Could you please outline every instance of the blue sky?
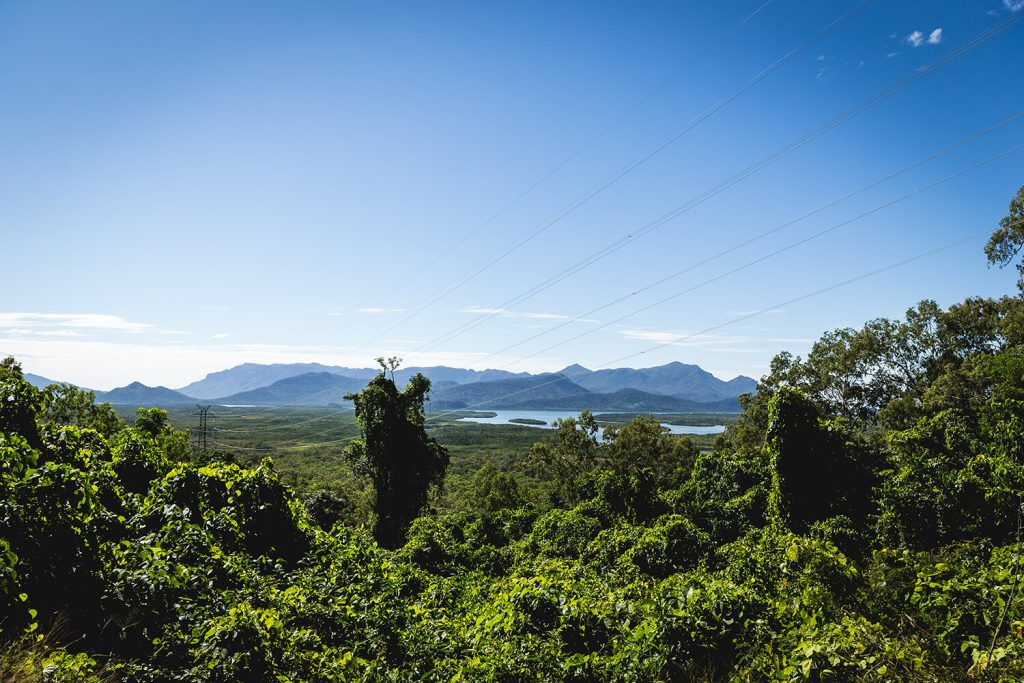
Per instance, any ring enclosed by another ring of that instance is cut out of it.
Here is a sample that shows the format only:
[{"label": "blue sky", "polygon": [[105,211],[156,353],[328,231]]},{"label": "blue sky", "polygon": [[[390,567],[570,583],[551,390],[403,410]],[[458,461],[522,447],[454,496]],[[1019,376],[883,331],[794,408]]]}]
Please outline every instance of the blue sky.
[{"label": "blue sky", "polygon": [[[981,239],[799,303],[776,304],[994,227],[1023,180],[1021,152],[987,161],[1024,143],[1022,118],[835,206],[695,268],[699,263],[1024,111],[1023,21],[590,266],[514,306],[503,305],[752,165],[1023,10],[1020,0],[945,2],[876,0],[603,191],[596,191],[859,3],[752,0],[732,3],[632,2],[400,3],[0,2],[0,193],[5,285],[0,291],[0,353],[17,355],[27,371],[104,390],[136,380],[175,387],[238,363],[311,361],[366,367],[380,354],[403,356],[407,363],[552,371],[570,364],[648,366],[676,360],[699,364],[721,377],[762,374],[778,351],[804,353],[823,331],[901,313],[923,297],[948,305],[969,296],[1014,293],[1016,272],[986,268]],[[757,264],[726,274],[775,251],[985,161],[980,167]],[[591,198],[489,267],[481,268],[585,196]],[[689,267],[689,271],[589,316],[585,313]],[[626,314],[710,280],[708,284],[617,323]]]}]

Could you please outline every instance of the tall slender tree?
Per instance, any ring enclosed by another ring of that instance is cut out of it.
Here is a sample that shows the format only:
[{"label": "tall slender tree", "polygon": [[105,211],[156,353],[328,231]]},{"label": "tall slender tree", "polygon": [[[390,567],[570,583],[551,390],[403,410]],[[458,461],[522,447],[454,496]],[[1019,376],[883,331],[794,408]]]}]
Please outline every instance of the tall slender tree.
[{"label": "tall slender tree", "polygon": [[346,448],[346,456],[353,464],[357,472],[370,478],[375,492],[374,506],[376,515],[374,534],[378,542],[385,547],[397,547],[403,543],[407,529],[426,504],[430,486],[441,486],[449,461],[448,451],[425,433],[424,403],[430,388],[430,380],[418,373],[411,377],[404,390],[399,391],[394,380],[394,371],[401,361],[397,358],[377,358],[382,370],[362,391],[346,395],[355,405],[356,421],[362,435]]}]

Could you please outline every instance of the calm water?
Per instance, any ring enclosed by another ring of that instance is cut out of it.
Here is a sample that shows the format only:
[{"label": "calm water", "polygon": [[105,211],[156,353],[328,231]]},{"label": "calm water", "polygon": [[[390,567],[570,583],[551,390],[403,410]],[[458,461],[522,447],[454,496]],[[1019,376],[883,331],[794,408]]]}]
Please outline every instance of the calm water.
[{"label": "calm water", "polygon": [[[545,425],[521,425],[543,429],[551,429],[551,423],[557,419],[571,417],[578,417],[579,412],[546,410],[495,410],[486,412],[496,412],[496,417],[464,417],[459,420],[487,424],[508,424],[513,418],[542,420]],[[672,425],[661,423],[673,434],[714,434],[722,432],[726,428],[722,425],[696,426]],[[595,414],[600,422],[600,414]]]}]

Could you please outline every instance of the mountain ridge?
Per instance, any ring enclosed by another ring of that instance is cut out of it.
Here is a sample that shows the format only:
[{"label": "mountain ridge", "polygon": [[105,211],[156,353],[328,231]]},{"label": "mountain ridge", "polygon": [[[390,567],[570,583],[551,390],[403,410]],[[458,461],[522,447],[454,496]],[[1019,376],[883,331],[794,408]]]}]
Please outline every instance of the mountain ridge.
[{"label": "mountain ridge", "polygon": [[590,370],[578,364],[571,365],[559,371],[581,386],[596,393],[608,393],[624,389],[634,389],[654,394],[659,394],[696,402],[710,402],[734,398],[743,393],[753,391],[757,383],[752,379],[741,375],[728,381],[723,381],[698,366],[675,361],[664,365],[637,369],[625,368]]},{"label": "mountain ridge", "polygon": [[116,405],[156,406],[165,405],[182,405],[195,403],[195,399],[163,386],[150,387],[137,381],[125,386],[116,388],[105,392],[96,392],[95,397],[96,404],[106,402]]},{"label": "mountain ridge", "polygon": [[[177,389],[182,394],[205,400],[216,399],[269,386],[277,381],[310,373],[327,373],[366,381],[377,375],[381,370],[370,368],[350,368],[311,363],[267,364],[245,363],[234,367],[208,374],[203,378]],[[403,386],[410,377],[418,372],[426,375],[433,381],[454,381],[461,384],[525,375],[529,373],[513,373],[502,370],[473,370],[443,366],[404,367],[395,372],[395,381]]]},{"label": "mountain ridge", "polygon": [[344,395],[361,389],[367,384],[365,379],[342,376],[329,372],[313,372],[284,378],[267,386],[209,400],[220,405],[278,405],[289,404],[300,405],[295,399],[306,399],[301,405],[312,405],[323,406],[344,402]]},{"label": "mountain ridge", "polygon": [[[395,372],[395,380],[401,387],[417,371],[432,379],[431,409],[464,409],[472,407],[575,410],[585,408],[608,411],[689,412],[739,412],[738,395],[756,389],[756,381],[741,375],[725,382],[696,365],[675,362],[649,368],[623,368],[592,370],[575,363],[556,373],[513,373],[502,370],[472,370],[442,366],[404,368]],[[106,392],[97,392],[97,400],[123,404],[150,405],[178,405],[201,402],[223,405],[335,405],[344,401],[344,395],[361,389],[379,370],[330,366],[317,363],[271,364],[246,363],[205,377],[176,391],[165,387],[149,387],[138,382]],[[213,388],[248,387],[212,395]],[[276,380],[252,386],[275,376]],[[195,394],[184,393],[191,387]]]},{"label": "mountain ridge", "polygon": [[56,384],[60,383],[42,376],[26,372],[24,375],[25,380],[37,388],[42,389],[52,384]]}]

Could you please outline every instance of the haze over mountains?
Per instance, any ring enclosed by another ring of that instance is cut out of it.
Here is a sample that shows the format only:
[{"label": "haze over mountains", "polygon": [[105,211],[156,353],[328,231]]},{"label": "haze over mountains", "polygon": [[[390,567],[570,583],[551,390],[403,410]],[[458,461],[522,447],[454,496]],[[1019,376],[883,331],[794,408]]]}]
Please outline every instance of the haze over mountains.
[{"label": "haze over mountains", "polygon": [[[280,380],[310,373],[325,373],[363,380],[362,384],[379,373],[379,368],[349,368],[337,366],[328,366],[317,363],[269,364],[246,363],[223,371],[208,374],[205,378],[178,389],[182,394],[201,399],[214,399],[268,386]],[[514,373],[498,370],[477,371],[443,366],[398,368],[395,373],[395,380],[403,386],[411,376],[419,372],[427,376],[436,388],[440,382],[454,382],[458,384],[520,376],[528,376],[528,373]]]},{"label": "haze over mountains", "polygon": [[[641,369],[623,368],[593,371],[575,363],[556,373],[513,373],[501,370],[470,370],[443,366],[402,368],[395,372],[395,380],[403,386],[414,373],[421,372],[432,380],[430,409],[496,408],[657,412],[738,412],[738,395],[755,390],[756,381],[743,375],[725,382],[695,365],[674,362],[661,366]],[[248,363],[210,374],[203,379],[176,390],[160,387],[148,387],[137,382],[108,392],[97,392],[97,400],[120,404],[172,406],[200,402],[228,405],[344,405],[344,395],[359,390],[380,370],[297,363],[265,365]]]}]

